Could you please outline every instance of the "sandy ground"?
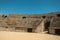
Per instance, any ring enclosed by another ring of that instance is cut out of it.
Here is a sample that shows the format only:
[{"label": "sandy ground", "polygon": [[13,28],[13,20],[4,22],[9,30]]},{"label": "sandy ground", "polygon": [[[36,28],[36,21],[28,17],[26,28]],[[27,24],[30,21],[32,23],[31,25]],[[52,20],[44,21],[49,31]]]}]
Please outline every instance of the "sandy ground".
[{"label": "sandy ground", "polygon": [[27,33],[15,32],[2,32],[1,30],[0,35],[0,40],[60,40],[60,36],[47,34],[35,33]]}]

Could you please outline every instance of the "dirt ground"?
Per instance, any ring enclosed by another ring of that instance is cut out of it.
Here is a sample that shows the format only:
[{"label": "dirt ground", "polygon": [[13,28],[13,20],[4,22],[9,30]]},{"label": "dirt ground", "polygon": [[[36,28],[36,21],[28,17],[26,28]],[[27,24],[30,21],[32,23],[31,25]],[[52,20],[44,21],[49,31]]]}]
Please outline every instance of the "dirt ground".
[{"label": "dirt ground", "polygon": [[0,40],[60,40],[60,36],[47,34],[35,33],[27,33],[15,32],[2,32],[1,30],[0,35]]}]

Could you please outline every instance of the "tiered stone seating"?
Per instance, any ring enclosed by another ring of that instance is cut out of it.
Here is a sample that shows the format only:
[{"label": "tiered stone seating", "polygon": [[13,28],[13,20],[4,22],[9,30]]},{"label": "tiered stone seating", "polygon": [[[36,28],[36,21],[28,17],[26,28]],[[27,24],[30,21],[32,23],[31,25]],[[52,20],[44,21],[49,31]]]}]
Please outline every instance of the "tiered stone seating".
[{"label": "tiered stone seating", "polygon": [[55,17],[57,18],[53,18],[51,25],[52,26],[56,27],[60,27],[60,17]]},{"label": "tiered stone seating", "polygon": [[18,19],[9,19],[7,23],[9,26],[14,25],[12,26],[21,27],[35,27],[39,25],[41,21],[41,19],[32,18],[20,19],[16,18]]}]

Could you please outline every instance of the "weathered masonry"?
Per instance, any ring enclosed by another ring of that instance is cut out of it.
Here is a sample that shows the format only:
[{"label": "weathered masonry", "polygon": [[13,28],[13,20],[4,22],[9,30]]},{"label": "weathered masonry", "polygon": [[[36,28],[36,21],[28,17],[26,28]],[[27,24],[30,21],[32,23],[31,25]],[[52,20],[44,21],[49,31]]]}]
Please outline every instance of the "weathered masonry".
[{"label": "weathered masonry", "polygon": [[54,12],[56,13],[43,14],[34,14],[30,15],[26,14],[25,15],[21,14],[14,14],[4,15],[0,15],[0,31],[9,31],[22,32],[27,32],[38,33],[47,32],[53,34],[60,34],[60,23],[59,25],[60,21],[60,12]]},{"label": "weathered masonry", "polygon": [[53,18],[51,22],[51,26],[49,28],[49,32],[52,34],[60,34],[60,17],[56,17],[54,18]]}]

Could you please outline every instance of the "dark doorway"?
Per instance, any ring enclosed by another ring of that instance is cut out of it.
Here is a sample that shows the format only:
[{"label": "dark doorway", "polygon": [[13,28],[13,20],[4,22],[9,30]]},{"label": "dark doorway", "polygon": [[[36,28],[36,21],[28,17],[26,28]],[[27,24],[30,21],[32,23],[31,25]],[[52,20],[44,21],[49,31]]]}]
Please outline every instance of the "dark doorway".
[{"label": "dark doorway", "polygon": [[32,28],[28,28],[27,31],[28,32],[32,32]]},{"label": "dark doorway", "polygon": [[60,35],[60,29],[55,29],[55,34]]},{"label": "dark doorway", "polygon": [[50,21],[49,21],[45,23],[45,31],[48,31],[48,27],[50,27]]}]

